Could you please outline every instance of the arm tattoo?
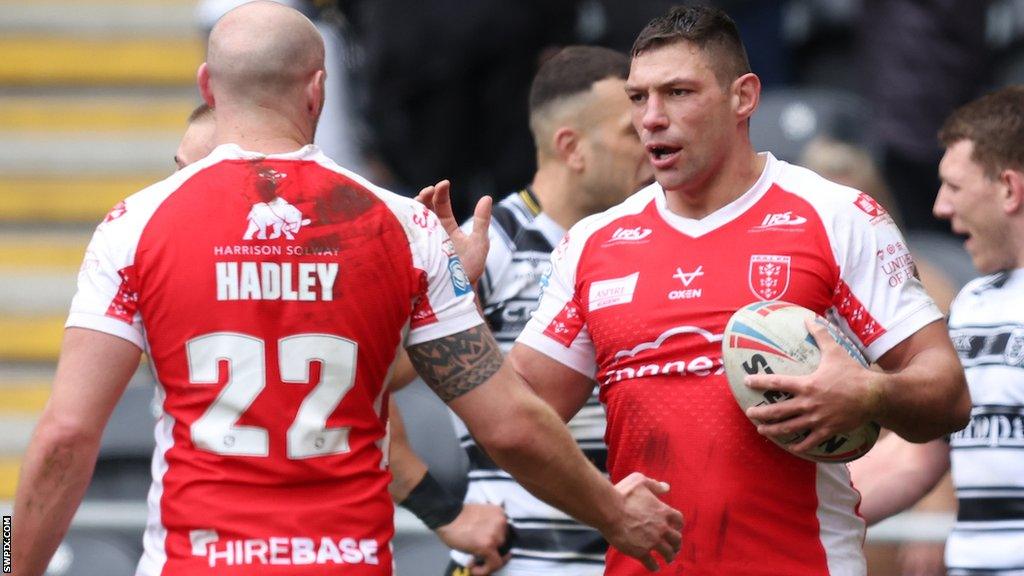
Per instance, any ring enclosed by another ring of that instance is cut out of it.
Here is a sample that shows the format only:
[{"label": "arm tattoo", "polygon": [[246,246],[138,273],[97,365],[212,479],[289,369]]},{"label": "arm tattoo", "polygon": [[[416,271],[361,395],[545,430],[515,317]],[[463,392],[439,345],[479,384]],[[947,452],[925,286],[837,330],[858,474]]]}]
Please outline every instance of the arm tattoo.
[{"label": "arm tattoo", "polygon": [[501,352],[489,329],[484,324],[473,328],[441,338],[410,346],[408,352],[413,365],[418,373],[442,400],[447,403],[487,381],[501,366],[503,359]]}]

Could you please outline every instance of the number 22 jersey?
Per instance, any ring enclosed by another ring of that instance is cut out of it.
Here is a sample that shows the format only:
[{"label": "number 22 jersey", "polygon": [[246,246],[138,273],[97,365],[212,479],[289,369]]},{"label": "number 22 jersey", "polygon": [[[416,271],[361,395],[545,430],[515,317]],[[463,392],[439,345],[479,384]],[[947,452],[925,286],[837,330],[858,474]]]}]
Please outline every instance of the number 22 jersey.
[{"label": "number 22 jersey", "polygon": [[392,569],[393,506],[387,491],[387,378],[399,347],[446,336],[480,324],[471,289],[450,242],[435,216],[417,203],[382,190],[337,166],[311,145],[289,154],[265,156],[224,144],[206,158],[121,202],[100,224],[87,251],[67,325],[97,330],[123,338],[145,350],[158,384],[159,415],[143,555],[137,574],[318,574],[387,575]]},{"label": "number 22 jersey", "polygon": [[[608,469],[614,482],[636,470],[672,486],[662,498],[685,515],[681,550],[667,572],[691,575],[798,576],[849,576],[865,574],[862,546],[864,524],[855,511],[859,500],[844,464],[822,464],[798,459],[758,434],[733,399],[724,374],[720,341],[732,312],[754,301],[786,300],[831,317],[874,360],[941,315],[915,277],[912,259],[891,218],[868,196],[766,155],[765,170],[752,188],[731,203],[698,221],[669,212],[663,190],[656,184],[642,190],[622,204],[574,225],[552,256],[552,270],[539,307],[518,341],[585,375],[594,378],[607,411]],[[611,549],[607,558],[607,575],[645,574],[642,564]]]}]

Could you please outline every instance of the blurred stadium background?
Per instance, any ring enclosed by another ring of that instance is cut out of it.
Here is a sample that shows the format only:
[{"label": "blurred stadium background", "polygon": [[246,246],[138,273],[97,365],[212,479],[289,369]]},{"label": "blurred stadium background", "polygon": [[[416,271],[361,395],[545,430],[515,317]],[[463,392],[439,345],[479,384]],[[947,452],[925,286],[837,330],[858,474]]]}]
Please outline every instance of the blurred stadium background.
[{"label": "blurred stadium background", "polygon": [[[183,0],[0,0],[0,510],[10,510],[19,464],[35,420],[46,400],[77,270],[93,227],[119,199],[171,173],[177,144],[189,112],[199,101],[193,78],[203,55],[204,28],[231,2]],[[334,89],[342,99],[323,123],[324,149],[398,191],[411,191],[440,177],[452,177],[462,207],[472,206],[472,197],[505,192],[526,182],[534,167],[525,118],[525,94],[537,61],[560,44],[599,43],[627,51],[641,25],[673,3],[664,1],[590,0],[545,2],[408,0],[297,1],[332,37]],[[926,164],[939,153],[935,140],[908,146],[876,129],[877,119],[905,113],[906,94],[886,94],[884,65],[876,68],[879,35],[900,33],[891,16],[901,10],[930,23],[908,44],[922,53],[902,54],[897,43],[885,47],[900,71],[934,61],[939,71],[906,78],[928,101],[918,105],[940,120],[952,106],[990,87],[1024,81],[1024,0],[758,0],[717,2],[738,18],[755,70],[765,78],[764,102],[751,127],[756,146],[795,161],[810,140],[823,135],[861,146],[893,181],[904,182],[892,155]],[[96,476],[68,540],[50,567],[53,575],[131,574],[140,550],[152,438],[152,378],[141,370],[122,401],[104,439]],[[397,398],[405,409],[413,440],[439,474],[458,489],[462,462],[443,407],[423,388],[414,386]],[[869,532],[874,574],[889,574],[894,542],[909,539],[941,540],[953,519],[948,513],[918,514],[885,524]],[[943,226],[917,220],[908,227],[913,247],[946,270],[957,287],[973,273],[957,242],[942,233]],[[415,519],[400,514],[399,567],[402,574],[438,574],[446,553]],[[903,210],[927,213],[935,190],[926,186],[899,195]],[[914,129],[933,130],[926,118],[907,118]],[[956,11],[979,15],[974,21]]]}]

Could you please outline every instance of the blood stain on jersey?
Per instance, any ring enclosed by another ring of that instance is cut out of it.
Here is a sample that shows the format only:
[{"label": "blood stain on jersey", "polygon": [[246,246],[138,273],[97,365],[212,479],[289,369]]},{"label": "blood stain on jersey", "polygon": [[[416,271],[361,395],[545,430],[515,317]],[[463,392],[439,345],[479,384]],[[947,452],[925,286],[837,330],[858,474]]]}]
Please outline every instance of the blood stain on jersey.
[{"label": "blood stain on jersey", "polygon": [[327,235],[315,236],[303,242],[302,244],[305,254],[311,255],[328,256],[337,256],[339,251],[343,249],[343,242],[341,236],[335,232]]},{"label": "blood stain on jersey", "polygon": [[355,220],[373,208],[376,204],[370,193],[363,188],[347,180],[343,180],[334,185],[325,195],[320,195],[316,201],[315,210],[320,222],[327,224]]},{"label": "blood stain on jersey", "polygon": [[258,162],[253,164],[255,165],[257,178],[256,181],[256,190],[261,200],[268,203],[274,200],[278,195],[277,191],[281,181],[287,178],[287,174],[278,171],[272,168],[264,166]]}]

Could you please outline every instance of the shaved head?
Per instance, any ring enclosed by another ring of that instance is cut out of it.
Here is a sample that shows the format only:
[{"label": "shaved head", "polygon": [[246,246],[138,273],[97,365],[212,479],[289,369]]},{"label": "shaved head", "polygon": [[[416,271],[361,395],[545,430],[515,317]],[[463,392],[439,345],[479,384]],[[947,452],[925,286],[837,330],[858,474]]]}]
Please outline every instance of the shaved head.
[{"label": "shaved head", "polygon": [[206,65],[210,80],[211,90],[217,100],[228,100],[233,103],[267,106],[283,99],[293,98],[296,93],[302,90],[316,72],[324,70],[324,46],[322,38],[312,22],[292,8],[271,1],[258,1],[245,4],[226,13],[216,24],[210,33]]}]

